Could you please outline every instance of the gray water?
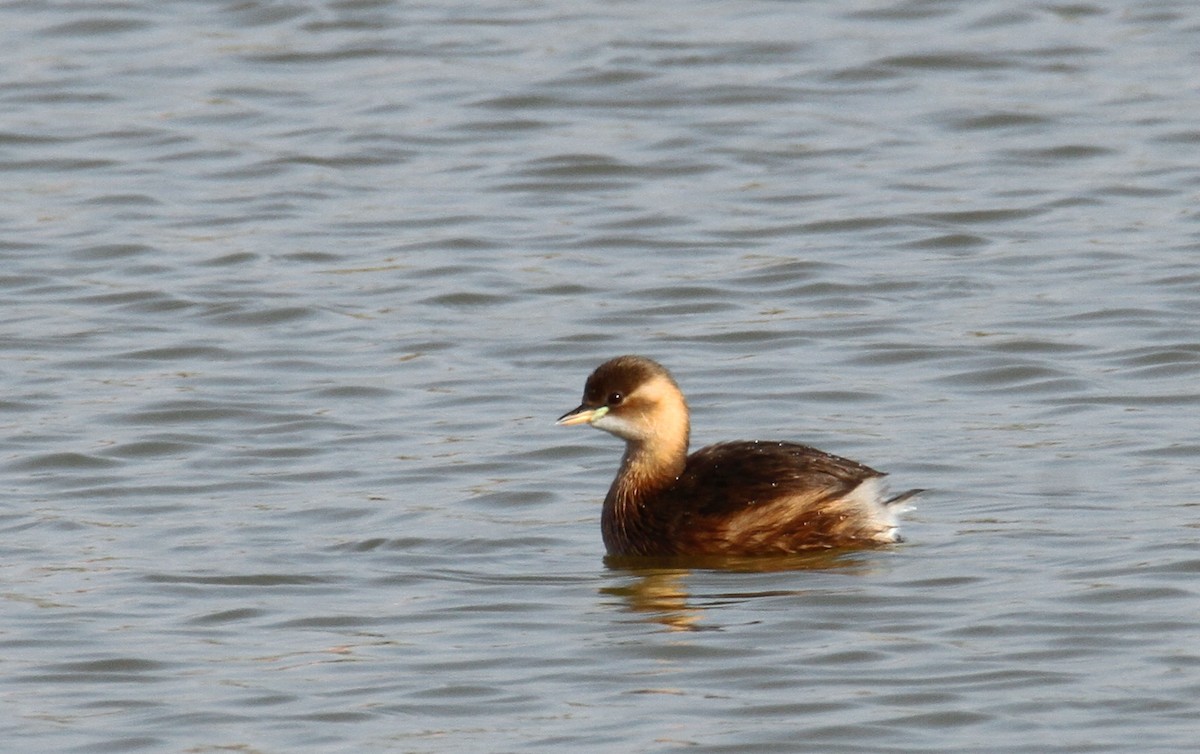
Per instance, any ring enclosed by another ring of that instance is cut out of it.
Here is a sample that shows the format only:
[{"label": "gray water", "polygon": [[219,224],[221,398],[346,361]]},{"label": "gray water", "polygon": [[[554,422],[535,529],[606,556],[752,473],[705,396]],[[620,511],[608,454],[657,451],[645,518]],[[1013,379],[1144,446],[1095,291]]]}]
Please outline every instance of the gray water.
[{"label": "gray water", "polygon": [[[1191,2],[370,2],[141,2],[0,4],[1,525],[0,738],[8,751],[333,752],[398,751],[1192,752],[1200,735],[1200,202],[1200,8]],[[553,427],[598,362],[626,351],[651,355],[673,369],[693,405],[694,442],[753,438],[804,441],[889,471],[894,489],[929,488],[904,525],[905,545],[733,569],[628,567],[604,562],[597,515],[621,447],[601,432]]]}]

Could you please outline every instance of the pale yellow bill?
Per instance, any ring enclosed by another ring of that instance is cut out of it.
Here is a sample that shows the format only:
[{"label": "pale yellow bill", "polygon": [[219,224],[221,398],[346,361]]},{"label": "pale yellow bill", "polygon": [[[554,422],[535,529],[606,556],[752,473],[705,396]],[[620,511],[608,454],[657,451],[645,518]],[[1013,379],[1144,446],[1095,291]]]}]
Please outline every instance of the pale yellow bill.
[{"label": "pale yellow bill", "polygon": [[581,407],[565,414],[557,420],[556,425],[561,426],[572,426],[587,423],[592,423],[603,417],[609,410],[607,406],[603,406],[593,409],[586,409]]}]

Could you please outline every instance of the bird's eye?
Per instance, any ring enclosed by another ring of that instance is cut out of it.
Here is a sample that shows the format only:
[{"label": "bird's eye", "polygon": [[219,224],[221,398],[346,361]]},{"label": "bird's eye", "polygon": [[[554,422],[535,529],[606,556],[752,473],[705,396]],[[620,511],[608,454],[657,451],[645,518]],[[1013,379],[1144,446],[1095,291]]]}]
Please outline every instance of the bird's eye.
[{"label": "bird's eye", "polygon": [[608,406],[615,406],[621,403],[624,396],[619,392],[613,392],[608,395],[607,401]]}]

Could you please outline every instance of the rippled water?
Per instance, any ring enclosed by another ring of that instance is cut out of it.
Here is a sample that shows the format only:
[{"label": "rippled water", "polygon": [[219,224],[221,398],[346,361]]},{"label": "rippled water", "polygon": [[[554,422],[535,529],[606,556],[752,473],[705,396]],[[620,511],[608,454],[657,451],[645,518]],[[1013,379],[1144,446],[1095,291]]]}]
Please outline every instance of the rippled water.
[{"label": "rippled water", "polygon": [[[389,2],[7,3],[0,5],[0,228],[3,613],[0,735],[20,751],[553,751],[1070,752],[1192,751],[1200,731],[1200,420],[1199,9],[1187,2],[1034,4],[990,2],[394,3]],[[603,561],[597,514],[621,448],[604,434],[553,428],[599,360],[625,351],[650,354],[674,369],[693,406],[696,441],[758,437],[806,441],[892,472],[896,488],[929,487],[896,548],[713,568],[640,568]]]}]

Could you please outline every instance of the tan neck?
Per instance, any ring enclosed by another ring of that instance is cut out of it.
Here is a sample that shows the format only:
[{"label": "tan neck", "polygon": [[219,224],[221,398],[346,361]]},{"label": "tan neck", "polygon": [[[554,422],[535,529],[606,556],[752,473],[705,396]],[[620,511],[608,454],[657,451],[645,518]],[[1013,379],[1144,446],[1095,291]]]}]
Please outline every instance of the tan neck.
[{"label": "tan neck", "polygon": [[610,554],[640,554],[642,546],[657,542],[661,535],[659,531],[664,511],[654,504],[657,494],[675,482],[686,465],[687,435],[686,431],[672,443],[629,441],[617,475],[604,502],[601,519],[603,538]]},{"label": "tan neck", "polygon": [[681,397],[676,401],[665,401],[657,406],[657,413],[646,436],[628,440],[615,486],[625,496],[636,497],[648,491],[659,489],[674,482],[683,471],[685,466],[689,442],[690,428],[686,405]]},{"label": "tan neck", "polygon": [[686,462],[687,443],[685,438],[682,442],[676,441],[666,445],[659,441],[652,444],[629,442],[622,460],[619,477],[626,482],[625,486],[637,488],[654,488],[673,481],[682,473]]}]

